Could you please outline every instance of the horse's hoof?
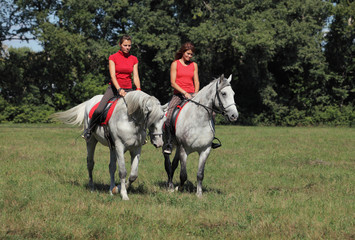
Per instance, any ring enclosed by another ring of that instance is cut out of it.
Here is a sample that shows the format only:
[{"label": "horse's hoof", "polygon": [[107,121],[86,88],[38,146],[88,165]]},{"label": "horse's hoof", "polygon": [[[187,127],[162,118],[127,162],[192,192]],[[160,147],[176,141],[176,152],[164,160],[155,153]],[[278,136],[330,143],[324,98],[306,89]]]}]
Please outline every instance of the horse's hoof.
[{"label": "horse's hoof", "polygon": [[120,187],[116,186],[112,189],[111,193],[114,194],[118,194],[119,192],[119,188]]},{"label": "horse's hoof", "polygon": [[175,191],[179,191],[179,186],[176,186],[175,189]]},{"label": "horse's hoof", "polygon": [[122,200],[127,201],[129,200],[129,197],[127,196],[122,196]]},{"label": "horse's hoof", "polygon": [[198,198],[202,198],[203,194],[202,196],[202,193],[196,193],[196,195]]}]

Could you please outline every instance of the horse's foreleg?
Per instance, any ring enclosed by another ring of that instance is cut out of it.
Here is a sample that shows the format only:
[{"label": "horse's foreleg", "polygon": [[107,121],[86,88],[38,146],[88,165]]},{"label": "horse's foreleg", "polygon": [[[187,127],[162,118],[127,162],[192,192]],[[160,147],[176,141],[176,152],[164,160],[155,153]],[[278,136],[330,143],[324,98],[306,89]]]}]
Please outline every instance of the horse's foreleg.
[{"label": "horse's foreleg", "polygon": [[115,151],[118,164],[119,168],[119,175],[121,184],[121,188],[120,193],[123,200],[129,200],[129,198],[127,194],[125,179],[127,174],[125,165],[124,154],[123,145],[121,148],[117,142],[116,141],[115,146],[116,146]]},{"label": "horse's foreleg", "polygon": [[93,176],[93,171],[95,162],[94,161],[94,154],[97,142],[97,140],[93,138],[90,138],[92,139],[88,142],[87,143],[87,166],[89,177],[89,189],[90,187],[91,191],[94,191]]},{"label": "horse's foreleg", "polygon": [[137,179],[138,175],[138,168],[140,156],[141,150],[141,148],[140,148],[132,151],[130,151],[131,157],[131,170],[128,183],[126,185],[127,190],[133,182]]},{"label": "horse's foreleg", "polygon": [[180,183],[179,190],[183,191],[183,186],[185,182],[187,179],[186,163],[187,161],[187,154],[183,146],[180,146],[179,151],[180,164],[181,168],[180,175]]},{"label": "horse's foreleg", "polygon": [[180,150],[179,151],[179,146],[177,146],[177,148],[171,167],[170,177],[169,181],[170,180],[168,184],[169,190],[170,191],[174,191],[173,179],[175,171],[178,166],[180,158],[179,152]]},{"label": "horse's foreleg", "polygon": [[117,163],[116,165],[117,158],[115,150],[110,150],[110,162],[109,166],[110,178],[110,194],[116,194],[118,193],[118,189],[115,185],[115,174],[117,167]]},{"label": "horse's foreleg", "polygon": [[169,154],[163,154],[164,156],[165,162],[164,160],[165,165],[165,169],[168,177],[168,183],[167,181],[168,186],[168,190],[170,191],[174,191],[174,186],[172,180],[172,168],[170,160]]},{"label": "horse's foreleg", "polygon": [[197,190],[196,194],[198,197],[202,197],[202,183],[204,176],[204,172],[205,164],[210,152],[211,148],[212,147],[208,147],[208,148],[201,152],[200,152],[199,156],[199,160],[197,176]]}]

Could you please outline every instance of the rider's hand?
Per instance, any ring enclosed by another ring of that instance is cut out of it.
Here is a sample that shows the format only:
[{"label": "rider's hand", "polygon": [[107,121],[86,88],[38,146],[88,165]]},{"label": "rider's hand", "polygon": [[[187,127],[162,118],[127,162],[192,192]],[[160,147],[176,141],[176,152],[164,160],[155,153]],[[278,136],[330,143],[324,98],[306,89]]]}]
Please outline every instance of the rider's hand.
[{"label": "rider's hand", "polygon": [[124,89],[120,88],[118,91],[118,94],[123,97],[127,94],[126,93]]},{"label": "rider's hand", "polygon": [[188,93],[186,92],[182,95],[187,99],[191,99],[193,97]]}]

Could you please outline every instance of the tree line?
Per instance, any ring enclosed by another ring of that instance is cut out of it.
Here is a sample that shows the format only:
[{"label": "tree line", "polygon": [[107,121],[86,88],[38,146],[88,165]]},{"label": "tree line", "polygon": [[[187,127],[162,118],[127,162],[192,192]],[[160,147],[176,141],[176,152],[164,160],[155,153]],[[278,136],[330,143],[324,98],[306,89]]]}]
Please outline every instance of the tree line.
[{"label": "tree line", "polygon": [[[0,42],[14,38],[25,39],[32,37],[40,41],[43,51],[34,52],[27,48],[7,49],[1,43],[0,74],[0,122],[49,122],[48,116],[55,111],[65,110],[105,91],[109,79],[108,56],[118,51],[118,40],[122,34],[130,34],[134,40],[131,53],[139,58],[139,73],[142,84],[142,90],[156,97],[164,104],[169,100],[172,93],[169,76],[169,68],[175,53],[183,42],[192,41],[197,49],[194,59],[198,64],[201,87],[222,74],[233,75],[232,86],[236,94],[235,98],[240,115],[239,124],[295,126],[302,125],[339,125],[352,126],[355,121],[354,105],[355,83],[355,34],[354,25],[355,3],[351,0],[264,0],[260,1],[250,0],[108,0],[2,0],[0,14],[1,29]],[[225,123],[223,118],[219,117],[217,123]]]}]

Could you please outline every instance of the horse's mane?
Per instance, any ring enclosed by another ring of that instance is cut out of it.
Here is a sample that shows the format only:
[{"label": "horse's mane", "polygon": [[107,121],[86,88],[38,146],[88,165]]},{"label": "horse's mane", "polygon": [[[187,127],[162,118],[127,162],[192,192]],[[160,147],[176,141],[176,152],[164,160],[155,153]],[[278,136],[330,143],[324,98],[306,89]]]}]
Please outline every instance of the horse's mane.
[{"label": "horse's mane", "polygon": [[142,91],[134,91],[127,93],[124,99],[127,104],[127,107],[128,115],[131,115],[138,111],[139,111],[145,115],[146,115],[148,111],[150,112],[148,122],[147,124],[149,125],[154,122],[157,121],[160,116],[160,112],[162,111],[161,106],[159,100],[154,97],[149,95]]},{"label": "horse's mane", "polygon": [[[207,92],[210,88],[215,86],[217,81],[221,80],[219,76],[218,78],[216,78],[209,83],[209,84],[205,86],[198,92],[196,96],[201,95],[205,93],[206,90]],[[219,86],[219,88],[222,88],[226,86],[228,86],[231,84],[227,81],[222,81]]]},{"label": "horse's mane", "polygon": [[124,99],[127,105],[128,115],[130,115],[137,111],[137,110],[141,109],[143,110],[146,102],[150,96],[147,94],[141,91],[134,91],[127,93]]}]

